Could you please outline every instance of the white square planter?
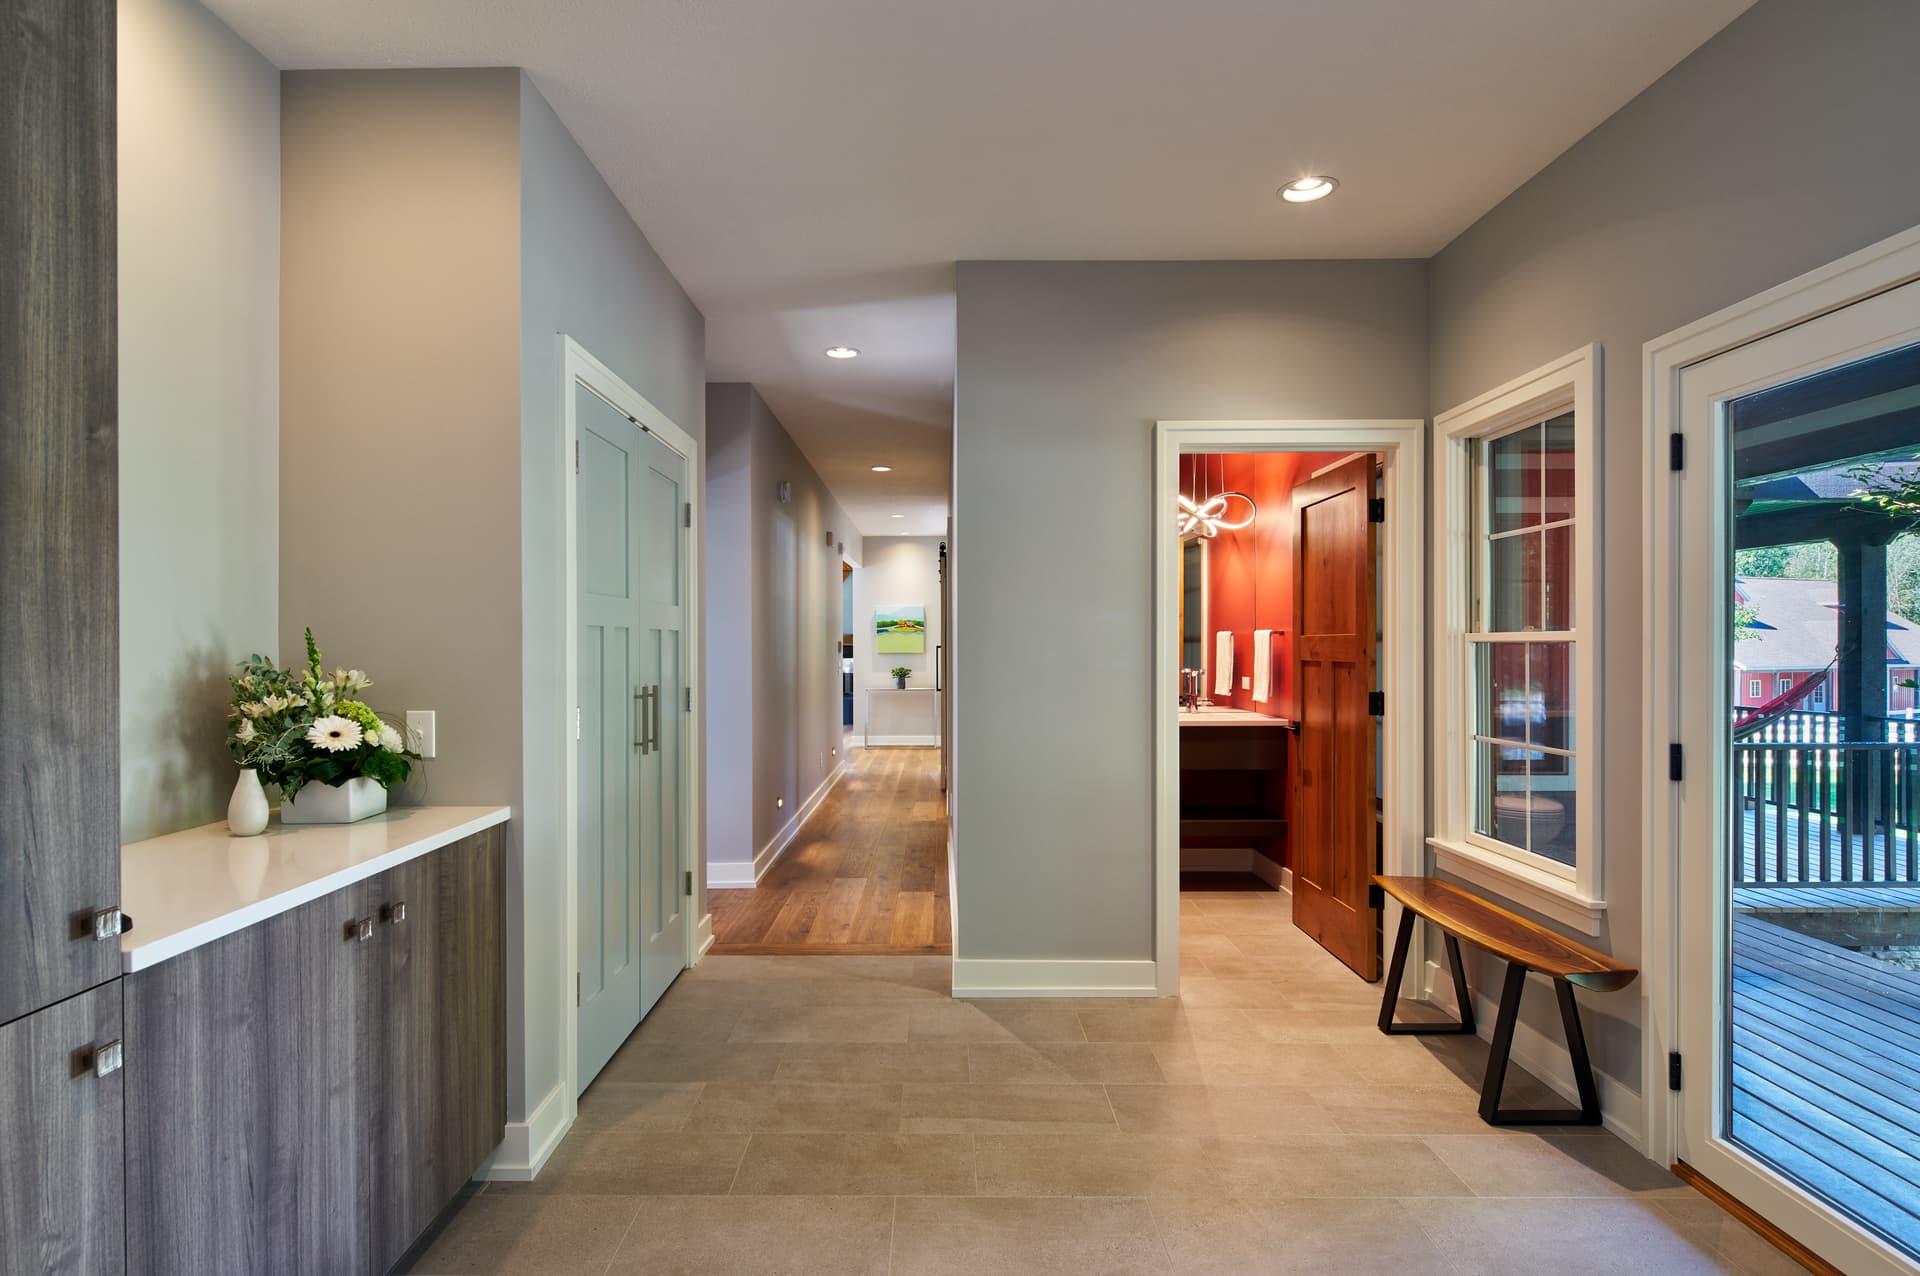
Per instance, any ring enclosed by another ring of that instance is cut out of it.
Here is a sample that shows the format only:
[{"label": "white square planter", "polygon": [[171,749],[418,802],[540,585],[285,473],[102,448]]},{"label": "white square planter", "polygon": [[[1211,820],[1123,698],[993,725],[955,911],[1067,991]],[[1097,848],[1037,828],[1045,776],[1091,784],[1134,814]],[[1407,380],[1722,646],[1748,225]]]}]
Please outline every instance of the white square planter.
[{"label": "white square planter", "polygon": [[296,798],[282,802],[279,815],[283,824],[351,823],[384,812],[388,803],[387,790],[376,781],[365,777],[357,777],[337,787],[312,781],[301,787]]}]

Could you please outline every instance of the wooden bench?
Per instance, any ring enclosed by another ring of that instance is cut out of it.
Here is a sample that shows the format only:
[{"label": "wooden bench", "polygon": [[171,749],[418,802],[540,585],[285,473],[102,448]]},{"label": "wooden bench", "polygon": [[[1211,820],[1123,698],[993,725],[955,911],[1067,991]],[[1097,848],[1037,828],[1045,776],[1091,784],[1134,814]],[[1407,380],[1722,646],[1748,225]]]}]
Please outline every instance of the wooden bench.
[{"label": "wooden bench", "polygon": [[[1493,1125],[1600,1124],[1601,1117],[1598,1096],[1573,991],[1574,985],[1602,992],[1626,987],[1638,976],[1636,969],[1448,883],[1431,878],[1375,876],[1374,883],[1403,906],[1379,1019],[1380,1031],[1393,1035],[1476,1034],[1474,1011],[1459,945],[1463,939],[1508,963],[1478,1109],[1483,1120]],[[1499,1105],[1527,972],[1549,975],[1554,983],[1580,1101],[1580,1108],[1512,1109]],[[1423,917],[1443,932],[1460,1016],[1457,1022],[1396,1023],[1397,1002],[1416,917]]]}]

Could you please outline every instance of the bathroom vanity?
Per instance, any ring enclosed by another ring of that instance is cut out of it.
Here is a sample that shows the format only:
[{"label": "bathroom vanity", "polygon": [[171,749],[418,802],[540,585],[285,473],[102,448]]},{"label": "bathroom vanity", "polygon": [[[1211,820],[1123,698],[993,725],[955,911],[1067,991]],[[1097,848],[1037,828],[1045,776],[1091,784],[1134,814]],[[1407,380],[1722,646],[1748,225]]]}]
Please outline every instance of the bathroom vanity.
[{"label": "bathroom vanity", "polygon": [[1289,778],[1287,754],[1295,724],[1289,719],[1223,706],[1182,709],[1178,717],[1180,737],[1180,836],[1183,849],[1251,848],[1277,865],[1285,862]]}]

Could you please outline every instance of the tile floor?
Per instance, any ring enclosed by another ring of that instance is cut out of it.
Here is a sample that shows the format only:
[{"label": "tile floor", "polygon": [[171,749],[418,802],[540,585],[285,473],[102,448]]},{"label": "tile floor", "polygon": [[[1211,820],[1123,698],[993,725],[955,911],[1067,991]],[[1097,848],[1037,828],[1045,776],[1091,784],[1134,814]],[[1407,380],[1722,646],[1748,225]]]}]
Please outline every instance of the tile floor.
[{"label": "tile floor", "polygon": [[[1374,1026],[1378,997],[1289,925],[1286,895],[1227,892],[1182,895],[1183,995],[1178,1001],[952,1001],[944,957],[713,957],[685,974],[583,1098],[578,1123],[535,1183],[490,1184],[469,1198],[412,1270],[416,1273],[848,1274],[1143,1273],[1594,1274],[1783,1273],[1801,1270],[1716,1207],[1604,1131],[1494,1132],[1475,1115],[1484,1044],[1467,1038],[1384,1038]],[[1514,1073],[1509,1098],[1539,1103],[1538,1082]]]}]

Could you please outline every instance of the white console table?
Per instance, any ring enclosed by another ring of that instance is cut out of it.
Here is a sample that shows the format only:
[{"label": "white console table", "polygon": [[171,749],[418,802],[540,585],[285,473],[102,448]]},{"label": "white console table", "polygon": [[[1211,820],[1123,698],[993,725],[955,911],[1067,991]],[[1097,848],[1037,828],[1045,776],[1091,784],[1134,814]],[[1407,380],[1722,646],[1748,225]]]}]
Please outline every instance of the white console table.
[{"label": "white console table", "polygon": [[867,688],[867,710],[863,740],[864,747],[924,747],[940,745],[941,693],[934,688],[878,686]]}]

